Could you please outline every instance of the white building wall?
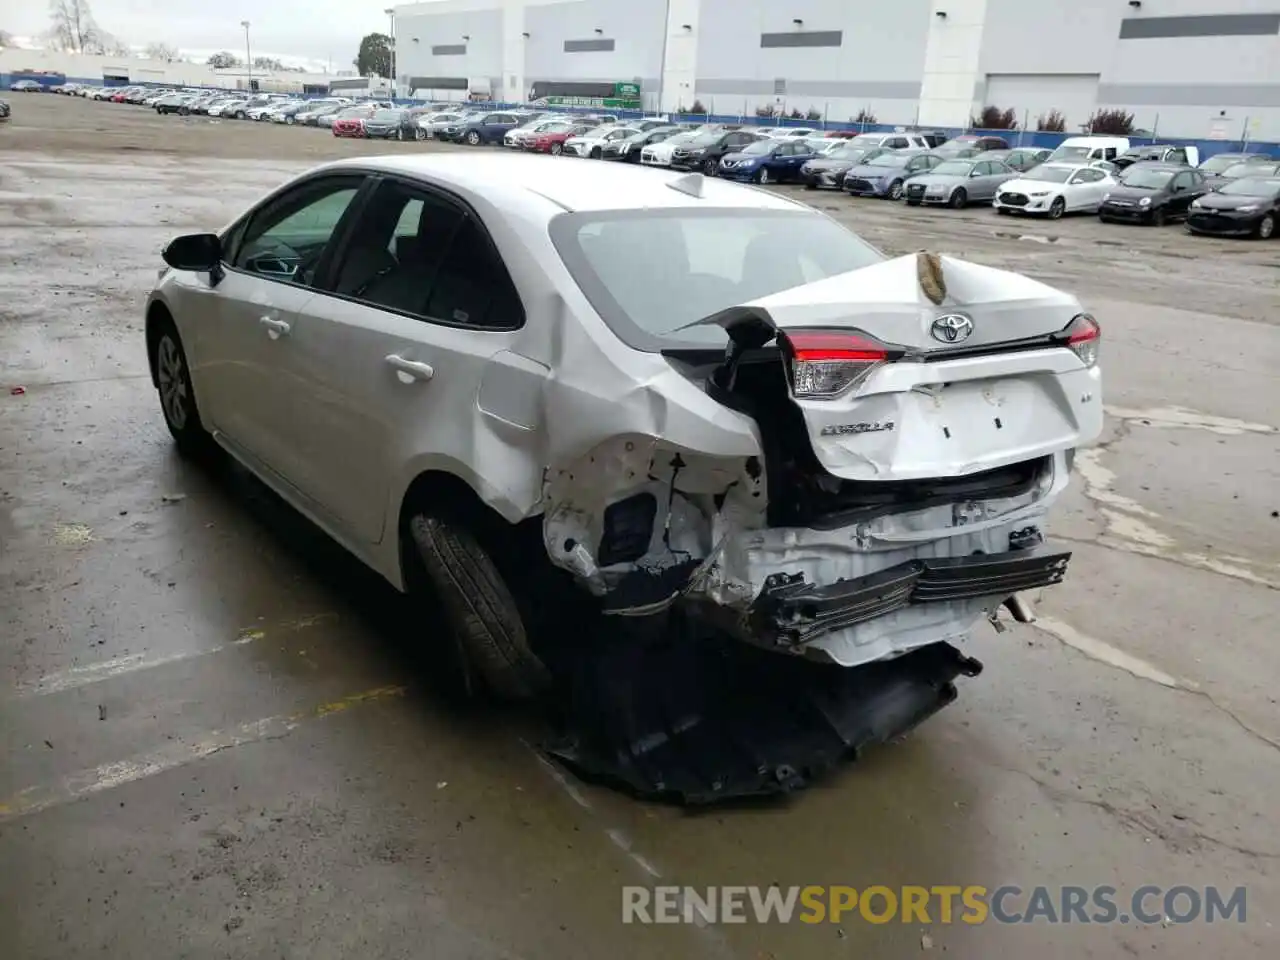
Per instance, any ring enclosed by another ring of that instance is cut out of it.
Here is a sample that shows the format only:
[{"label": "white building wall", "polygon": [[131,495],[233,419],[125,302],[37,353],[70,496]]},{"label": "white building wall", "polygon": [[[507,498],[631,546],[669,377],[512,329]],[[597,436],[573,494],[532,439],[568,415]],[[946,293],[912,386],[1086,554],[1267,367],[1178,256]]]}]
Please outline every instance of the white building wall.
[{"label": "white building wall", "polygon": [[751,113],[767,103],[786,110],[813,110],[831,120],[846,121],[866,109],[882,122],[913,123],[924,64],[925,41],[928,33],[929,0],[894,0],[893,4],[868,0],[793,0],[784,4],[758,0],[701,0],[698,33],[695,96],[714,113]]},{"label": "white building wall", "polygon": [[[525,42],[524,61],[527,87],[539,80],[573,80],[599,82],[640,82],[642,93],[655,98],[662,71],[662,46],[665,30],[666,0],[564,0],[560,2],[531,5],[525,11],[525,30],[529,35]],[[611,47],[607,49],[579,49],[592,46]]]},{"label": "white building wall", "polygon": [[976,109],[975,92],[978,83],[980,63],[987,18],[988,0],[932,0],[930,5],[929,28],[925,50],[919,109],[919,122],[929,126],[966,126]]}]

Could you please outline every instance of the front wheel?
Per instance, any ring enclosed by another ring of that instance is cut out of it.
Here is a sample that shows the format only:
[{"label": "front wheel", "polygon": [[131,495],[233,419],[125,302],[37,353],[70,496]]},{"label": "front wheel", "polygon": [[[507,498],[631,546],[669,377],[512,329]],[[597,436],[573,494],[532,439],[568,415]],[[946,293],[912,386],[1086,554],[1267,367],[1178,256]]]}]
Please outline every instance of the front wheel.
[{"label": "front wheel", "polygon": [[713,158],[709,158],[702,164],[702,171],[704,175],[712,177],[716,176],[718,167],[718,161]]},{"label": "front wheel", "polygon": [[1257,239],[1265,240],[1269,239],[1275,235],[1276,221],[1275,215],[1267,214],[1260,219],[1255,230],[1255,235]]},{"label": "front wheel", "polygon": [[1066,208],[1065,198],[1057,197],[1051,203],[1048,213],[1049,218],[1053,220],[1058,220],[1064,215]]},{"label": "front wheel", "polygon": [[907,199],[906,204],[910,206],[917,207],[921,205],[921,201],[917,199]]},{"label": "front wheel", "polygon": [[889,187],[888,196],[890,200],[897,201],[902,199],[904,189],[902,180],[895,180]]},{"label": "front wheel", "polygon": [[398,128],[396,134],[396,139],[402,142],[405,140],[405,136],[403,128]]},{"label": "front wheel", "polygon": [[955,209],[962,209],[967,205],[968,199],[966,190],[962,188],[958,188],[952,194],[950,200],[950,206]]},{"label": "front wheel", "polygon": [[551,145],[550,150],[551,155],[556,156],[560,156],[563,152],[563,144],[556,142]]},{"label": "front wheel", "polygon": [[243,111],[237,111],[234,116],[235,119],[240,120],[244,120],[246,117],[246,113]]},{"label": "front wheel", "polygon": [[479,133],[473,130],[466,135],[466,142],[472,146],[478,146],[481,142],[481,137]]},{"label": "front wheel", "polygon": [[424,130],[420,128],[416,128],[414,132],[414,137],[415,141],[424,141],[426,138],[426,134]]},{"label": "front wheel", "polygon": [[754,178],[755,182],[762,185],[766,185],[772,182],[771,176],[767,168],[762,167],[757,173]]},{"label": "front wheel", "polygon": [[289,115],[286,119],[286,125],[292,125],[296,123],[295,117]]},{"label": "front wheel", "polygon": [[1159,208],[1152,213],[1152,225],[1156,227],[1163,227],[1166,223],[1166,212],[1164,208]]},{"label": "front wheel", "polygon": [[210,438],[203,426],[197,405],[186,356],[175,325],[167,318],[157,329],[153,354],[154,374],[165,421],[179,451],[185,455],[197,454],[209,448]]},{"label": "front wheel", "polygon": [[602,152],[601,148],[597,147],[591,150],[589,155],[591,159],[597,159],[597,160],[602,158]]}]

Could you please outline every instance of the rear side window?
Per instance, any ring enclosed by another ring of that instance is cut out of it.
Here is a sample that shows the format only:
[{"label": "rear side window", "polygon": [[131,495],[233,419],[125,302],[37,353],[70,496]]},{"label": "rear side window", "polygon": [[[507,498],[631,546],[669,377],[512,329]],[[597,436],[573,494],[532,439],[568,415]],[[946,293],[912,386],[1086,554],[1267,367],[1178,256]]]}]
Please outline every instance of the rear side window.
[{"label": "rear side window", "polygon": [[380,184],[354,229],[336,276],[335,293],[428,321],[485,329],[514,329],[524,324],[524,313],[512,280],[482,226],[467,211],[446,197],[389,179]]}]

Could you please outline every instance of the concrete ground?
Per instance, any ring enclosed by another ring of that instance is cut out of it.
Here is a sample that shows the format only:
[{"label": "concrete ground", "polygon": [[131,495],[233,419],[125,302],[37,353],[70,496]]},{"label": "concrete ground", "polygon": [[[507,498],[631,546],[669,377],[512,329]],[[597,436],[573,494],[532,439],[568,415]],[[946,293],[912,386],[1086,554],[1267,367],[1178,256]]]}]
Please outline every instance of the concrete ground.
[{"label": "concrete ground", "polygon": [[[1077,481],[1053,531],[1076,551],[1068,581],[1039,601],[1040,622],[998,635],[983,626],[966,650],[988,665],[953,705],[912,735],[787,801],[697,812],[640,803],[575,781],[540,759],[529,720],[490,712],[458,713],[437,692],[400,600],[239,471],[214,476],[175,457],[144,364],[141,305],[169,236],[218,227],[284,177],[324,158],[430,145],[374,145],[262,124],[160,118],[140,108],[40,95],[13,95],[14,118],[0,129],[0,956],[20,958],[84,957],[794,958],[952,956],[1243,958],[1280,956],[1280,651],[1275,623],[1280,575],[1280,243],[1209,240],[1073,217],[1054,224],[804,194],[892,253],[926,247],[1028,272],[1080,294],[1104,326],[1108,436],[1079,457]],[[622,926],[621,885],[656,882],[695,886],[761,884],[1115,886],[1122,904],[1141,885],[1247,888],[1247,922],[1085,925],[870,923],[852,914],[839,924]]]}]

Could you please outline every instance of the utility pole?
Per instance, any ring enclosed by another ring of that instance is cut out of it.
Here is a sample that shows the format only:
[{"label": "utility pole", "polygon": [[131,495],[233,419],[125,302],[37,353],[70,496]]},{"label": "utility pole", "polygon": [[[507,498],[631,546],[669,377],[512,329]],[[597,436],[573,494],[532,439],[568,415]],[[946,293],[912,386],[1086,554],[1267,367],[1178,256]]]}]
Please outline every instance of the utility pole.
[{"label": "utility pole", "polygon": [[247,81],[247,92],[252,92],[252,85],[253,81],[252,74],[252,64],[250,44],[250,21],[244,20],[240,22],[245,31],[246,53]]},{"label": "utility pole", "polygon": [[390,30],[390,53],[391,63],[390,76],[392,96],[393,100],[397,95],[396,48],[395,25],[395,8],[388,8],[383,11],[389,16]]}]

